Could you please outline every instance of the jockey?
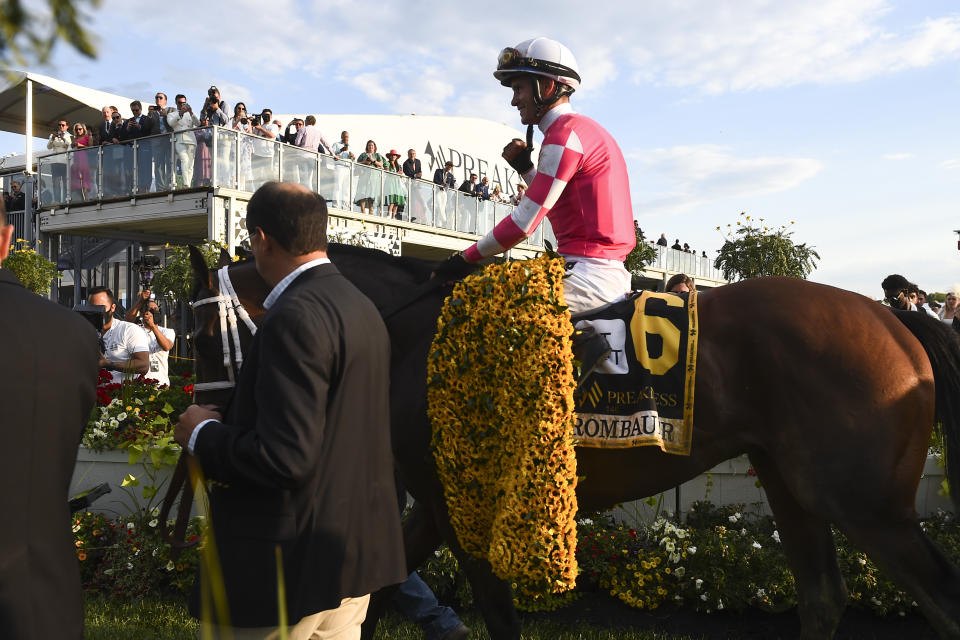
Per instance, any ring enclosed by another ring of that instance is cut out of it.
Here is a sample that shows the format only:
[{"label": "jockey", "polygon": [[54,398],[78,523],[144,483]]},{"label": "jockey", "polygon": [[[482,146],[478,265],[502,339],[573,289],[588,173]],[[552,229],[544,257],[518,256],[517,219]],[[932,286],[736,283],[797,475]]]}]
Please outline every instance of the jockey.
[{"label": "jockey", "polygon": [[[565,300],[572,313],[585,311],[620,299],[630,291],[631,277],[623,263],[636,241],[626,165],[620,149],[609,133],[593,120],[574,111],[568,98],[579,86],[580,78],[576,61],[568,48],[556,41],[541,37],[525,41],[500,53],[495,78],[513,91],[512,105],[519,109],[523,125],[528,125],[527,142],[514,138],[504,149],[503,156],[511,166],[521,174],[529,187],[519,205],[490,232],[463,253],[452,256],[437,272],[454,273],[461,267],[501,253],[517,245],[533,234],[545,216],[549,216],[558,244],[557,251],[566,259],[568,272],[564,282]],[[544,136],[536,170],[531,159],[533,127],[536,123]]]}]

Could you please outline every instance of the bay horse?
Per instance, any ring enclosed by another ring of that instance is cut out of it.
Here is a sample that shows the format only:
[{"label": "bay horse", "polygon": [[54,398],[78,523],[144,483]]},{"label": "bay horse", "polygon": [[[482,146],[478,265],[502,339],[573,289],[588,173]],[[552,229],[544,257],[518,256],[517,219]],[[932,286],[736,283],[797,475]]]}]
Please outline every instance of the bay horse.
[{"label": "bay horse", "polygon": [[[665,491],[732,457],[746,452],[765,490],[780,533],[783,549],[796,579],[802,639],[833,638],[848,595],[839,568],[831,527],[833,523],[910,593],[942,638],[960,639],[960,572],[927,537],[919,525],[914,503],[935,420],[941,423],[947,448],[947,469],[956,505],[960,485],[960,340],[947,326],[920,313],[894,311],[863,296],[829,286],[788,278],[757,278],[721,287],[699,295],[699,360],[695,380],[697,413],[690,456],[666,455],[654,447],[626,449],[577,449],[579,506],[587,513]],[[426,411],[426,361],[447,287],[420,295],[436,264],[345,245],[330,244],[328,254],[335,266],[382,310],[392,310],[385,321],[391,337],[391,430],[400,479],[417,502],[403,525],[408,568],[417,567],[445,540],[467,575],[491,638],[520,639],[520,625],[509,585],[492,574],[489,564],[463,553],[451,528],[429,446],[431,431]],[[199,382],[223,376],[216,313],[209,307],[194,309]],[[239,298],[256,318],[267,290],[251,262],[233,264],[229,271]],[[215,295],[213,280],[198,251],[190,248],[199,297]],[[372,639],[384,597],[373,599],[363,637]]]}]

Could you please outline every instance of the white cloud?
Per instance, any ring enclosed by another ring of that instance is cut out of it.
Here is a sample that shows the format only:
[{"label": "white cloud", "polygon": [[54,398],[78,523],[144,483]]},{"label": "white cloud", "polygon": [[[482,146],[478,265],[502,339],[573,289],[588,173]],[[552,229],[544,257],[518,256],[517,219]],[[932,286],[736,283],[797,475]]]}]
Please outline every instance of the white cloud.
[{"label": "white cloud", "polygon": [[949,169],[960,169],[960,158],[956,158],[954,159],[950,159],[945,161],[940,164],[940,168]]},{"label": "white cloud", "polygon": [[[812,158],[760,157],[751,158],[735,156],[728,148],[715,145],[693,145],[647,150],[628,154],[634,168],[633,189],[642,191],[647,198],[633,201],[642,214],[680,213],[710,202],[724,200],[735,200],[788,190],[811,178],[821,170],[823,164]],[[637,189],[639,184],[649,184],[651,172],[663,180],[661,190],[651,196],[649,188]]]},{"label": "white cloud", "polygon": [[893,161],[910,159],[914,157],[914,153],[889,153],[881,155],[881,158],[885,160],[891,160]]}]

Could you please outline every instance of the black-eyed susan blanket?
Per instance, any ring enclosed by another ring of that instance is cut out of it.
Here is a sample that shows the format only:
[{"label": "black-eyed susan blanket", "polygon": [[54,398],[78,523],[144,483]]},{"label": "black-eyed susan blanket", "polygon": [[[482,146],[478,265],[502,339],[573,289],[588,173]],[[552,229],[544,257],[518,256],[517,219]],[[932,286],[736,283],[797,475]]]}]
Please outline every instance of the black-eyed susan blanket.
[{"label": "black-eyed susan blanket", "polygon": [[589,324],[606,337],[611,346],[611,354],[585,382],[577,399],[574,433],[578,446],[616,448],[644,446],[658,446],[666,453],[689,455],[694,415],[694,385],[697,355],[697,293],[679,295],[644,291],[631,298],[573,318],[576,328]]}]

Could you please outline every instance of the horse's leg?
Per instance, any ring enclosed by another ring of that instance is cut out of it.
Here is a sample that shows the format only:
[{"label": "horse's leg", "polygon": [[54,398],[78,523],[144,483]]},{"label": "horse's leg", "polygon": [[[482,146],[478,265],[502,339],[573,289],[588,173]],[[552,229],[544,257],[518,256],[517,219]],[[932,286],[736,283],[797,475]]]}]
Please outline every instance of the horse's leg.
[{"label": "horse's leg", "polygon": [[807,511],[794,497],[772,459],[764,452],[752,451],[749,457],[762,483],[775,518],[783,547],[796,581],[801,625],[801,639],[832,639],[847,602],[847,590],[840,572],[836,550],[829,522]]},{"label": "horse's leg", "polygon": [[907,591],[912,595],[932,625],[943,638],[960,639],[960,569],[951,563],[924,533],[915,517],[905,516],[894,518],[860,519],[839,523],[851,540],[894,578]]},{"label": "horse's leg", "polygon": [[495,640],[520,640],[520,621],[513,603],[513,593],[508,583],[493,574],[491,565],[487,561],[478,559],[465,552],[458,543],[444,503],[437,508],[437,524],[444,538],[460,565],[471,585],[473,596],[484,620],[489,636]]},{"label": "horse's leg", "polygon": [[[408,571],[412,573],[418,567],[436,550],[442,541],[440,533],[435,525],[436,519],[430,508],[417,500],[403,521],[403,536],[405,555]],[[372,594],[365,619],[362,626],[361,640],[373,640],[379,620],[389,608],[398,584],[383,588]]]}]

